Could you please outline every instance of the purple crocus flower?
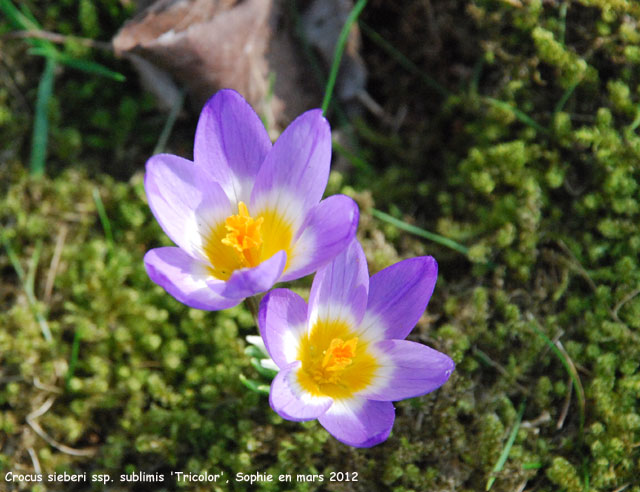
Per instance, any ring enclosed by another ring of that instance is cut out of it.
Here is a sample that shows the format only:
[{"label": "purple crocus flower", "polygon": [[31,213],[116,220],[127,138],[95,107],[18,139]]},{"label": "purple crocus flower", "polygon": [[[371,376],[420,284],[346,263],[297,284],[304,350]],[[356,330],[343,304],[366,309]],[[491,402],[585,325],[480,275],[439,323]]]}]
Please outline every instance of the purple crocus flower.
[{"label": "purple crocus flower", "polygon": [[359,243],[355,240],[329,264],[318,271],[312,284],[309,305],[298,295],[286,289],[276,289],[267,294],[260,305],[259,328],[269,354],[279,369],[270,389],[270,406],[284,419],[299,421],[316,419],[339,441],[355,447],[370,447],[388,439],[395,417],[394,401],[426,394],[436,389],[446,382],[454,368],[454,363],[448,356],[421,344],[405,340],[423,313],[434,289],[438,266],[432,257],[420,257],[405,260],[384,269],[369,279],[366,258]]},{"label": "purple crocus flower", "polygon": [[331,154],[331,135],[329,125],[319,109],[306,112],[293,121],[273,146],[257,114],[239,94],[231,90],[221,90],[209,100],[201,113],[195,135],[194,162],[167,153],[152,156],[146,164],[145,188],[151,210],[165,232],[178,247],[164,247],[150,250],[143,259],[150,278],[182,303],[198,309],[217,310],[235,306],[245,298],[269,290],[277,281],[288,281],[310,274],[329,261],[348,245],[354,236],[358,220],[358,209],[354,201],[344,195],[335,195],[321,201],[328,179]]}]

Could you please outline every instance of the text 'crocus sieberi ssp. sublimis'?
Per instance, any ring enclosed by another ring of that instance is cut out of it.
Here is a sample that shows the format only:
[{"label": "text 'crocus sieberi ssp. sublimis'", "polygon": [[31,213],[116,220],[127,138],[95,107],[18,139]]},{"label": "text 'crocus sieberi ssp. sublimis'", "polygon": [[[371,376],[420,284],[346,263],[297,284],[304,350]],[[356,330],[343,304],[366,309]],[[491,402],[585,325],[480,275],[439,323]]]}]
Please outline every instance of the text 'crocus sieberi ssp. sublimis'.
[{"label": "text 'crocus sieberi ssp. sublimis'", "polygon": [[383,270],[369,278],[366,258],[359,243],[355,240],[327,266],[318,270],[313,282],[308,305],[300,296],[286,289],[275,289],[267,294],[260,304],[259,326],[267,351],[279,369],[270,389],[270,404],[279,415],[288,420],[301,421],[316,419],[336,438],[346,444],[358,447],[370,447],[387,439],[396,416],[392,402],[429,393],[445,383],[454,369],[454,363],[448,356],[421,344],[405,340],[423,313],[434,289],[438,266],[432,257],[421,257],[404,260]]},{"label": "text 'crocus sieberi ssp. sublimis'", "polygon": [[349,197],[337,195],[321,200],[328,180],[331,152],[331,135],[329,125],[320,110],[307,111],[292,122],[273,145],[257,114],[239,94],[231,90],[221,90],[209,100],[202,111],[196,131],[193,162],[174,155],[162,154],[151,157],[146,166],[145,189],[152,212],[165,232],[177,246],[151,249],[143,260],[150,278],[178,300],[191,307],[208,310],[218,310],[235,306],[245,298],[267,291],[278,281],[288,281],[310,274],[329,261],[347,246],[354,236],[358,220],[358,207]]}]

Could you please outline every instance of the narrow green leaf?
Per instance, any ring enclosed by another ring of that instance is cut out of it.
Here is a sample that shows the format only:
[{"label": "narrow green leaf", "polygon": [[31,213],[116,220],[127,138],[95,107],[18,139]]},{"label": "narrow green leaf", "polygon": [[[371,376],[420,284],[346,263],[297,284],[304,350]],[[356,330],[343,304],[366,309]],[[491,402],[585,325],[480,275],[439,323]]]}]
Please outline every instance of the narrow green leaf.
[{"label": "narrow green leaf", "polygon": [[358,171],[364,176],[372,176],[374,171],[372,165],[368,162],[357,155],[348,150],[337,141],[335,139],[333,142],[333,149],[339,154],[346,158],[354,167]]},{"label": "narrow green leaf", "polygon": [[99,189],[95,186],[92,191],[94,201],[96,208],[107,242],[110,253],[113,249],[114,245],[113,235],[110,221],[106,213],[106,211],[100,195]]},{"label": "narrow green leaf", "polygon": [[46,156],[48,141],[48,129],[49,125],[48,116],[48,110],[53,90],[55,76],[56,62],[51,58],[46,58],[45,68],[40,80],[38,87],[33,129],[30,160],[30,170],[32,175],[40,175],[44,174]]},{"label": "narrow green leaf", "polygon": [[65,376],[65,384],[68,389],[70,381],[74,374],[78,359],[79,355],[79,349],[81,338],[81,334],[80,330],[76,328],[73,339],[70,357],[69,364],[67,372]]},{"label": "narrow green leaf", "polygon": [[367,0],[358,0],[351,11],[340,33],[335,50],[332,64],[322,104],[322,112],[326,115],[331,99],[342,57],[349,33],[353,24],[357,19],[361,12],[367,4]]},{"label": "narrow green leaf", "polygon": [[563,95],[554,108],[554,113],[561,112],[564,107],[566,103],[577,87],[580,84],[581,80],[579,80],[566,89]]},{"label": "narrow green leaf", "polygon": [[253,380],[247,379],[242,373],[239,376],[241,383],[250,390],[256,393],[260,394],[264,394],[268,395],[270,389],[268,385],[265,385]]},{"label": "narrow green leaf", "polygon": [[24,270],[21,265],[19,259],[6,236],[0,230],[0,238],[5,248],[9,260],[17,274],[27,298],[29,306],[41,329],[43,336],[47,342],[52,342],[52,335],[50,329],[46,320],[38,308],[36,298],[32,287],[33,281],[28,278],[35,274],[35,269],[39,256],[39,252],[36,258],[32,260],[29,274],[25,274]]},{"label": "narrow green leaf", "polygon": [[72,68],[88,73],[94,74],[115,80],[121,83],[127,79],[123,74],[114,71],[98,63],[88,60],[75,58],[48,46],[43,47],[35,47],[30,50],[30,54],[52,58],[59,63],[60,63]]},{"label": "narrow green leaf", "polygon": [[[15,29],[26,30],[40,30],[41,28],[35,20],[32,15],[28,17],[22,12],[14,6],[10,0],[0,0],[0,9],[5,15],[7,19]],[[23,9],[27,7],[24,4]]]},{"label": "narrow green leaf", "polygon": [[27,274],[25,278],[25,289],[35,293],[35,278],[39,261],[41,255],[42,249],[42,240],[38,240],[34,249],[33,254],[29,262],[29,268]]},{"label": "narrow green leaf", "polygon": [[181,90],[177,99],[172,106],[169,113],[152,154],[159,154],[164,152],[167,143],[170,136],[176,120],[184,104],[184,91]]},{"label": "narrow green leaf", "polygon": [[373,209],[372,213],[373,216],[398,228],[405,231],[447,247],[468,256],[468,248],[450,239],[434,233],[425,230],[421,228],[407,223],[377,209]]},{"label": "narrow green leaf", "polygon": [[27,3],[23,1],[20,5],[20,9],[23,16],[31,23],[39,29],[41,29],[41,27],[36,18],[33,14],[29,9]]},{"label": "narrow green leaf", "polygon": [[420,78],[423,83],[437,91],[442,96],[447,97],[451,95],[449,91],[422,70],[401,52],[369,26],[361,21],[359,24],[364,34],[394,59],[401,66],[410,73]]},{"label": "narrow green leaf", "polygon": [[260,359],[252,358],[250,361],[252,365],[260,375],[270,380],[274,378],[277,373],[275,370],[266,368],[261,365]]},{"label": "narrow green leaf", "polygon": [[245,355],[246,355],[251,358],[255,358],[260,359],[268,357],[268,355],[263,352],[260,348],[254,345],[248,345],[244,350]]},{"label": "narrow green leaf", "polygon": [[493,485],[496,479],[495,474],[499,473],[503,468],[508,458],[510,451],[517,436],[524,412],[526,402],[523,401],[519,407],[517,417],[504,448],[497,462],[492,471],[492,475],[487,482],[485,491],[489,491]]},{"label": "narrow green leaf", "polygon": [[489,97],[483,97],[482,99],[486,102],[503,110],[512,112],[516,118],[523,123],[546,135],[550,131],[545,128],[538,123],[525,113],[516,107],[506,102],[496,99]]},{"label": "narrow green leaf", "polygon": [[573,363],[567,359],[567,356],[556,345],[537,325],[537,321],[530,315],[531,325],[534,331],[543,339],[545,343],[557,357],[564,367],[571,379],[578,398],[579,422],[579,434],[581,440],[583,434],[585,415],[585,392]]},{"label": "narrow green leaf", "polygon": [[637,108],[636,116],[633,122],[630,124],[629,129],[630,132],[634,132],[640,125],[640,104]]}]

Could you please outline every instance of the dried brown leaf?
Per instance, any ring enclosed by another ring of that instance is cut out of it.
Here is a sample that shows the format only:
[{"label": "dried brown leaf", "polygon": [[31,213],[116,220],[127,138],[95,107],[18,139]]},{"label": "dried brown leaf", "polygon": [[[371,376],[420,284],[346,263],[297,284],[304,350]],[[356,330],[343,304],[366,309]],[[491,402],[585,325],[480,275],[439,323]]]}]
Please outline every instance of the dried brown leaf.
[{"label": "dried brown leaf", "polygon": [[[320,104],[323,88],[314,83],[308,61],[304,59],[283,13],[282,0],[158,0],[124,25],[113,41],[115,52],[132,59],[146,86],[155,93],[166,107],[171,107],[178,91],[176,87],[171,87],[171,79],[187,89],[198,108],[217,90],[228,87],[239,91],[269,123],[269,127],[282,126],[303,111]],[[327,1],[330,10],[311,6],[304,15],[303,27],[311,44],[321,55],[324,61],[329,64],[339,33],[352,5],[351,0]],[[358,53],[359,32],[352,31],[335,93],[342,101],[352,101],[364,87],[366,72]],[[268,98],[270,73],[276,76],[273,98]],[[318,14],[324,16],[321,21],[327,28],[317,30]],[[341,7],[331,12],[332,5]]]},{"label": "dried brown leaf", "polygon": [[267,90],[267,66],[264,56],[270,36],[268,21],[272,6],[272,0],[248,0],[241,2],[233,0],[208,0],[176,1],[160,0],[127,23],[113,40],[115,51],[120,54],[132,53],[145,59],[170,73],[180,84],[185,86],[200,106],[216,90],[225,87],[231,87],[239,91],[255,106],[261,101]]}]

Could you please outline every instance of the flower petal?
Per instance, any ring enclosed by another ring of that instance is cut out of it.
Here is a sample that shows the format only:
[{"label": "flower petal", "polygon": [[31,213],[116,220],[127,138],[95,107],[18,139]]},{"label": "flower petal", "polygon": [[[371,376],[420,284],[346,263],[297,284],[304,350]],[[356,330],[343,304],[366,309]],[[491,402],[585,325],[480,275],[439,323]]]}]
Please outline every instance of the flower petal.
[{"label": "flower petal", "polygon": [[151,210],[162,228],[172,241],[192,257],[209,262],[203,249],[204,239],[209,233],[212,227],[233,213],[228,199],[221,187],[188,160],[169,154],[160,154],[152,157],[146,162],[145,189]]},{"label": "flower petal", "polygon": [[424,312],[433,292],[437,276],[437,263],[431,256],[407,259],[384,269],[371,277],[370,282],[368,304],[365,316],[359,328],[371,339],[403,339],[409,334]]},{"label": "flower petal", "polygon": [[246,298],[268,290],[279,280],[286,263],[286,251],[279,251],[270,258],[253,268],[244,268],[234,271],[230,278],[226,281],[225,286],[221,293],[224,297],[237,298]]},{"label": "flower petal", "polygon": [[307,332],[307,305],[303,298],[288,289],[275,289],[266,294],[261,302],[258,319],[259,329],[269,355],[279,367],[284,367],[296,360],[297,352],[300,338]]},{"label": "flower petal", "polygon": [[340,252],[345,249],[355,236],[359,217],[358,206],[352,199],[344,195],[334,195],[323,200],[310,210],[305,224],[300,232],[293,249],[293,255],[287,270],[284,274],[282,280],[287,281],[297,279],[312,273],[335,257]]},{"label": "flower petal", "polygon": [[297,231],[301,226],[308,211],[320,201],[327,184],[331,157],[331,134],[328,122],[322,115],[321,110],[311,110],[302,114],[289,125],[278,139],[266,157],[256,177],[251,197],[251,208],[253,214],[260,215],[267,210],[275,210]]},{"label": "flower petal", "polygon": [[272,409],[282,417],[288,420],[299,421],[311,420],[317,418],[324,413],[332,404],[333,400],[328,397],[322,397],[314,396],[304,391],[297,382],[296,372],[301,368],[301,361],[295,361],[284,367],[276,376],[271,385],[270,395],[269,399]]},{"label": "flower petal", "polygon": [[395,410],[392,402],[372,401],[357,397],[349,400],[336,400],[326,413],[318,417],[319,422],[337,439],[345,444],[356,447],[371,447],[387,439],[389,435],[395,419]]},{"label": "flower petal", "polygon": [[259,117],[241,95],[229,88],[218,92],[207,102],[201,113],[196,130],[194,149],[194,160],[196,165],[204,169],[214,180],[220,184],[231,201],[236,205],[240,200],[249,203],[254,180],[263,161],[272,146],[270,139]]},{"label": "flower petal", "polygon": [[450,376],[455,366],[453,360],[448,356],[425,345],[405,340],[381,340],[374,345],[374,349],[384,355],[378,359],[388,365],[384,371],[379,371],[386,376],[377,380],[374,386],[361,392],[360,395],[373,400],[394,401],[420,396],[435,390],[445,383]]},{"label": "flower petal", "polygon": [[332,321],[339,320],[345,321],[353,327],[357,327],[363,317],[366,307],[369,281],[366,257],[359,242],[354,239],[331,263],[318,270],[313,281],[309,301],[309,326],[313,327],[319,319]]},{"label": "flower petal", "polygon": [[222,282],[217,283],[213,282],[205,264],[195,260],[178,247],[163,247],[148,251],[144,258],[145,267],[151,280],[162,287],[177,300],[191,307],[206,310],[219,310],[229,308],[238,304],[243,299],[237,298],[227,298],[221,295]]}]

